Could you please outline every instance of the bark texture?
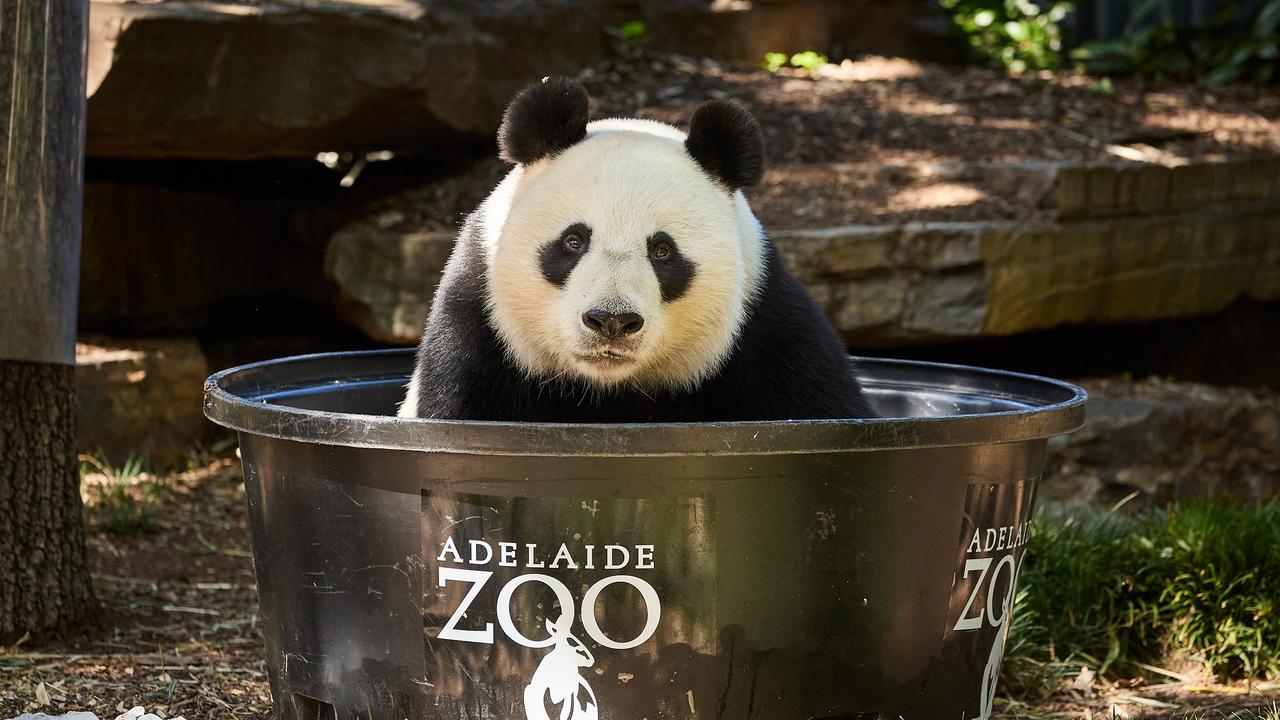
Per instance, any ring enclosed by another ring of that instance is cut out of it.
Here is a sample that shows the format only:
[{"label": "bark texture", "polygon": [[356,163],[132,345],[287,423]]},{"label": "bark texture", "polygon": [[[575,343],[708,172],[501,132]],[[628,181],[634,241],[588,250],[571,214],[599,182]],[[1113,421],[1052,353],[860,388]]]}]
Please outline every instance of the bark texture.
[{"label": "bark texture", "polygon": [[40,636],[76,627],[95,605],[86,562],[84,530],[75,449],[75,406],[74,367],[60,365],[0,360],[0,644],[28,634]]}]

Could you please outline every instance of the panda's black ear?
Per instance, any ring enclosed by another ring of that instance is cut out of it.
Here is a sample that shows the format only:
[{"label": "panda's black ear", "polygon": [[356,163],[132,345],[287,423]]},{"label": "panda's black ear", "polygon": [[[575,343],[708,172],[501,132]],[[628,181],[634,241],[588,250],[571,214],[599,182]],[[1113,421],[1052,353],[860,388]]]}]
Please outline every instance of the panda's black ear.
[{"label": "panda's black ear", "polygon": [[694,112],[685,144],[687,151],[707,173],[733,190],[755,185],[761,180],[764,166],[764,141],[759,125],[749,111],[737,102],[726,100],[713,100],[703,104]]},{"label": "panda's black ear", "polygon": [[527,86],[516,95],[507,107],[498,134],[499,152],[501,159],[511,164],[527,164],[557,153],[580,141],[585,137],[588,117],[588,96],[584,87],[576,81],[565,78],[549,78]]}]

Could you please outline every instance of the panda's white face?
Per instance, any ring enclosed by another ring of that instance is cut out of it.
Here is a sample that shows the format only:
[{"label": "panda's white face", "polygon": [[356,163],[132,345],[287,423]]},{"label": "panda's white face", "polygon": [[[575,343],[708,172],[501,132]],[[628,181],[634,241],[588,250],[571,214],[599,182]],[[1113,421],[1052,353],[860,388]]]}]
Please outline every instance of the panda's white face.
[{"label": "panda's white face", "polygon": [[488,271],[490,316],[511,357],[533,376],[577,378],[602,389],[625,384],[642,390],[691,388],[719,368],[733,346],[762,273],[763,234],[743,195],[713,182],[685,150],[683,133],[669,126],[643,120],[607,120],[589,124],[586,138],[557,155],[514,169],[487,200],[483,212]]}]

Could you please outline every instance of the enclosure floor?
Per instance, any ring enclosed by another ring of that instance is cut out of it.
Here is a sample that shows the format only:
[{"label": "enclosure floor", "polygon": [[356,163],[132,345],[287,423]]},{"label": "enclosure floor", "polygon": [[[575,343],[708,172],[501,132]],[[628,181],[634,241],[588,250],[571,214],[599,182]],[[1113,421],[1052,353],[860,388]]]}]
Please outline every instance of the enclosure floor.
[{"label": "enclosure floor", "polygon": [[[766,172],[762,184],[747,191],[755,211],[769,231],[790,230],[849,224],[881,224],[920,221],[1036,220],[1050,215],[1035,187],[1004,172],[1008,167],[1088,163],[1174,165],[1280,153],[1280,93],[1246,84],[1209,89],[1192,84],[1117,79],[1105,90],[1090,77],[1070,74],[1015,77],[991,68],[938,65],[897,58],[868,57],[808,74],[797,70],[768,71],[676,56],[662,55],[640,59],[612,59],[590,67],[578,75],[591,94],[592,118],[639,116],[684,127],[697,106],[709,98],[732,98],[747,105],[760,122],[767,150]],[[483,159],[372,208],[381,231],[454,230],[483,199],[508,169],[496,156]]]}]

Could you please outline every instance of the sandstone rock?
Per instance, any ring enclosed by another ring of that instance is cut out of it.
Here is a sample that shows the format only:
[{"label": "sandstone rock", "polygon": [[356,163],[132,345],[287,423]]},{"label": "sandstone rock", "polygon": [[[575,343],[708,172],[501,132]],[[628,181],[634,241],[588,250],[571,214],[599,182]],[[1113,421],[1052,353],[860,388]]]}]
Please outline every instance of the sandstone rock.
[{"label": "sandstone rock", "polygon": [[77,345],[77,444],[82,451],[102,451],[112,462],[121,462],[131,454],[147,457],[156,468],[170,467],[181,461],[185,452],[211,429],[202,414],[203,382],[209,372],[203,353],[195,341],[188,338],[132,340],[122,340],[99,337],[83,337]]},{"label": "sandstone rock", "polygon": [[455,234],[451,232],[417,232],[406,234],[378,232],[375,227],[360,225],[345,229],[334,236],[326,256],[326,274],[342,288],[337,310],[342,318],[377,341],[401,344],[414,344],[421,335],[432,296],[453,245]]},{"label": "sandstone rock", "polygon": [[[1068,324],[1135,322],[1218,313],[1240,297],[1274,302],[1280,295],[1280,213],[1280,207],[1248,211],[1230,210],[1069,223],[932,223],[891,226],[857,226],[775,233],[774,239],[790,267],[807,286],[851,344],[878,345],[957,338],[1009,335]],[[349,226],[333,238],[327,258],[327,273],[341,289],[343,315],[372,338],[406,344],[414,343],[454,235],[449,231],[382,229],[373,218]]]},{"label": "sandstone rock", "polygon": [[324,150],[448,150],[460,140],[490,141],[506,102],[518,86],[545,75],[575,72],[608,52],[609,41],[601,28],[639,19],[648,23],[647,37],[655,47],[758,62],[765,50],[799,50],[838,44],[867,51],[901,51],[903,42],[920,46],[916,15],[938,15],[929,3],[907,0],[852,6],[840,0],[796,0],[780,3],[690,2],[686,0],[432,0],[342,0],[319,3],[272,0],[260,3],[222,3],[199,0],[96,0],[92,3],[87,144],[90,156],[246,158],[313,155]]},{"label": "sandstone rock", "polygon": [[1215,495],[1248,502],[1263,502],[1280,495],[1280,395],[1273,391],[1220,387],[1151,379],[1138,382],[1115,380],[1090,380],[1083,383],[1090,395],[1087,425],[1075,434],[1050,440],[1049,461],[1040,497],[1053,508],[1108,507],[1134,492],[1136,505],[1160,503],[1177,497]]},{"label": "sandstone rock", "polygon": [[1006,335],[1069,324],[1133,322],[1213,314],[1241,297],[1264,301],[1280,299],[1280,246],[1273,239],[1280,236],[1280,204],[1253,210],[1229,207],[1181,214],[982,230],[979,241],[986,296],[981,335]]},{"label": "sandstone rock", "polygon": [[533,78],[585,63],[604,51],[600,22],[617,14],[617,2],[598,13],[583,13],[571,3],[472,3],[459,0],[425,3],[415,1],[233,4],[190,2],[135,3],[112,0],[92,3],[90,44],[111,47],[112,52],[90,53],[91,60],[110,61],[109,68],[95,63],[89,75],[100,80],[89,96],[88,154],[105,156],[242,158],[310,155],[329,150],[413,149],[490,136],[501,108],[514,89]]},{"label": "sandstone rock", "polygon": [[1147,164],[1125,163],[1114,165],[1061,165],[1054,167],[1055,182],[1054,203],[1058,218],[1066,220],[1182,212],[1199,207],[1209,208],[1230,203],[1247,204],[1261,203],[1273,206],[1280,202],[1280,157],[1261,156],[1221,161],[1197,163],[1174,167]]}]

